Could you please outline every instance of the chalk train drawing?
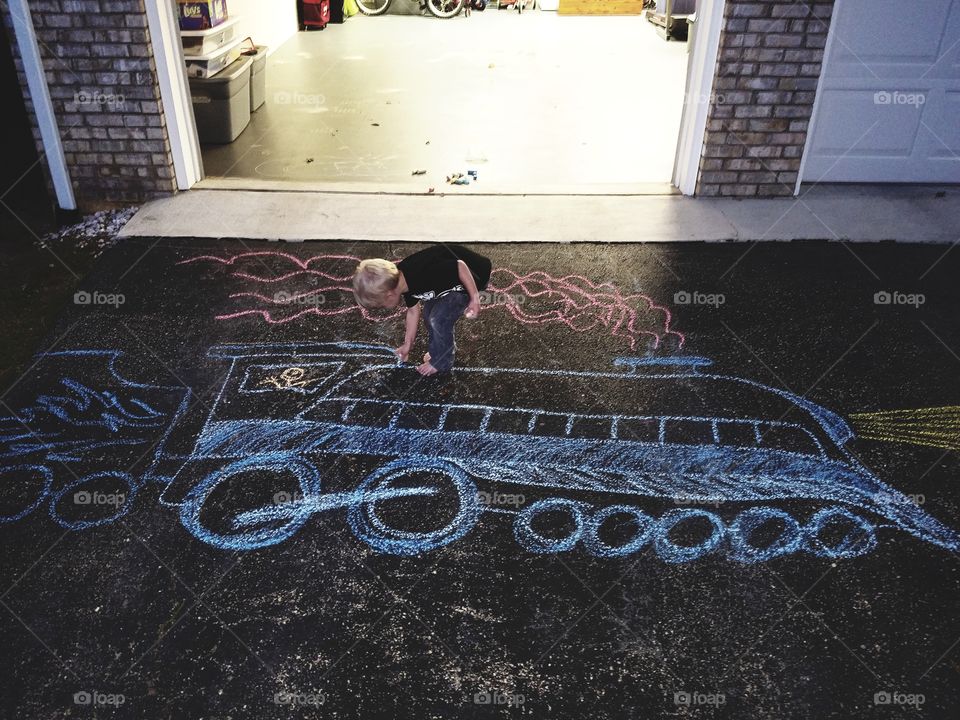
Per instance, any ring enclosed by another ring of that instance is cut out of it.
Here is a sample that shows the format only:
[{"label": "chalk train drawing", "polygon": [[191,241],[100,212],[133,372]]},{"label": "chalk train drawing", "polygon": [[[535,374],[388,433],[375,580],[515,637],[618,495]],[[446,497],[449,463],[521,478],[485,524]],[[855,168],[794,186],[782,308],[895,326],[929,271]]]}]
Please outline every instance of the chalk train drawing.
[{"label": "chalk train drawing", "polygon": [[[28,407],[20,409],[11,417],[0,417],[0,488],[9,491],[12,485],[36,489],[35,496],[0,515],[0,524],[21,520],[49,500],[50,517],[64,527],[76,530],[110,523],[129,512],[141,487],[148,482],[169,482],[157,474],[161,448],[177,419],[187,410],[191,390],[181,387],[153,385],[131,381],[119,373],[115,364],[123,353],[111,350],[76,350],[41,354],[36,367],[40,375],[59,379],[58,394],[42,394]],[[124,500],[104,508],[70,506],[76,492],[89,499],[98,486],[121,487]],[[85,519],[83,511],[98,511]]]},{"label": "chalk train drawing", "polygon": [[[604,328],[611,336],[623,339],[632,350],[644,338],[652,350],[666,343],[677,350],[685,344],[684,335],[671,327],[671,311],[643,293],[625,294],[613,282],[598,283],[579,275],[553,276],[541,271],[522,273],[495,267],[485,296],[493,300],[480,306],[483,313],[495,310],[505,311],[516,321],[526,325],[560,324],[578,333]],[[205,263],[231,269],[231,277],[266,288],[231,293],[230,298],[250,303],[251,307],[215,316],[217,320],[224,321],[253,316],[273,325],[302,321],[310,317],[327,317],[356,313],[371,321],[383,321],[396,315],[373,314],[355,304],[352,292],[352,272],[360,258],[349,255],[318,255],[305,258],[281,251],[253,251],[226,257],[203,255],[182,260],[179,265]],[[280,286],[287,288],[318,280],[321,286],[281,292],[268,292]],[[284,266],[290,270],[271,273]]]},{"label": "chalk train drawing", "polygon": [[[750,563],[804,550],[824,557],[852,557],[874,548],[878,522],[950,550],[958,549],[958,536],[873,475],[842,448],[854,434],[840,417],[808,400],[750,380],[702,372],[710,361],[696,357],[618,358],[616,373],[460,367],[443,402],[409,399],[423,392],[415,373],[397,366],[389,347],[347,343],[218,346],[209,354],[230,363],[228,376],[183,468],[217,459],[223,464],[195,485],[191,471],[167,488],[163,501],[179,505],[182,522],[196,537],[224,549],[247,550],[277,544],[297,532],[314,513],[343,509],[354,534],[380,552],[409,555],[437,549],[466,535],[484,513],[512,513],[517,542],[533,552],[559,552],[581,544],[590,552],[604,557],[628,555],[651,543],[662,560],[686,562],[723,548],[734,559]],[[232,529],[214,532],[201,519],[211,494],[222,483],[247,473],[294,473],[298,500],[252,508],[235,516]],[[392,526],[385,516],[392,501],[445,494],[458,498],[442,527],[420,531]],[[317,458],[343,455],[374,457],[379,464],[352,492],[325,492]],[[485,506],[479,501],[478,482],[504,483],[558,493],[513,510]],[[262,377],[273,377],[283,365],[301,369],[316,381],[306,388],[269,388],[275,398],[264,404]],[[689,547],[673,540],[676,527],[696,521],[709,527],[708,537]],[[635,530],[627,541],[614,544],[604,538],[603,527],[614,519],[632,519]],[[776,505],[783,500],[812,500],[824,505],[803,522]],[[643,507],[643,500],[678,500],[691,504],[654,517]],[[570,530],[559,539],[543,531],[541,520],[565,514]],[[728,524],[708,508],[720,502],[746,504]],[[590,506],[581,498],[588,491],[617,497],[610,505]],[[754,536],[768,526],[781,528],[777,540],[755,545]],[[521,401],[531,387],[541,399],[527,408]],[[792,410],[803,422],[777,420]],[[511,398],[509,406],[494,403],[496,397]]]},{"label": "chalk train drawing", "polygon": [[[408,556],[432,551],[465,537],[486,513],[509,515],[517,543],[534,553],[556,553],[580,546],[599,557],[621,557],[649,547],[665,562],[680,563],[721,552],[741,563],[764,561],[802,551],[825,558],[854,558],[875,548],[878,528],[897,529],[953,552],[960,547],[960,537],[858,463],[844,447],[854,434],[843,419],[809,400],[751,380],[706,371],[711,361],[698,357],[618,358],[611,373],[503,368],[459,368],[446,385],[425,386],[417,374],[396,364],[390,347],[353,343],[228,344],[211,348],[209,356],[230,365],[213,405],[192,427],[182,453],[173,448],[168,427],[144,476],[130,485],[132,491],[148,479],[165,483],[161,503],[178,508],[182,524],[200,540],[225,550],[252,550],[278,544],[298,532],[315,514],[343,510],[353,534],[379,552]],[[252,482],[291,482],[297,482],[292,494],[250,507],[224,506],[217,491]],[[336,459],[362,458],[370,473],[346,490],[334,490],[326,473]],[[546,495],[509,509],[483,504],[480,485],[515,486],[525,495]],[[18,463],[5,472],[34,472],[48,495],[52,465]],[[183,413],[184,394],[177,409],[166,414],[172,426],[192,426]],[[422,508],[443,498],[451,506],[432,515]],[[805,519],[782,507],[815,504]],[[142,394],[173,389],[122,383]],[[628,535],[610,536],[616,522]],[[658,517],[652,507],[674,504]],[[150,401],[140,396],[136,407],[144,409]],[[537,403],[523,403],[534,389]]]}]

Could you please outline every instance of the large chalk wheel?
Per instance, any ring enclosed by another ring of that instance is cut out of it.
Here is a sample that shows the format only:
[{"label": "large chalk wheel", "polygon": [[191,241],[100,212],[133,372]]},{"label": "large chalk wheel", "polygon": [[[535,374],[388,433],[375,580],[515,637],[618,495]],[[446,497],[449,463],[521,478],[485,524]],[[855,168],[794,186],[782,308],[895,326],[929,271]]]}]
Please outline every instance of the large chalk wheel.
[{"label": "large chalk wheel", "polygon": [[[446,461],[426,458],[396,460],[379,468],[369,475],[357,489],[358,499],[348,510],[348,522],[355,535],[378,552],[397,555],[411,556],[432,551],[460,539],[474,527],[481,511],[475,483],[462,469]],[[444,502],[447,506],[442,517],[436,515],[437,509],[428,502]],[[440,524],[432,529],[417,530],[410,526],[418,524]]]},{"label": "large chalk wheel", "polygon": [[263,516],[261,525],[248,527],[237,525],[237,532],[218,532],[204,525],[201,514],[212,493],[220,484],[237,475],[257,472],[274,473],[279,477],[293,473],[299,485],[299,492],[302,498],[309,499],[319,495],[321,487],[320,475],[315,466],[297,455],[286,453],[269,453],[249,457],[229,464],[210,474],[187,494],[181,507],[180,518],[184,527],[200,540],[221,549],[244,551],[276,545],[292,536],[306,523],[313,512],[307,503],[290,505],[285,503],[253,509]]}]

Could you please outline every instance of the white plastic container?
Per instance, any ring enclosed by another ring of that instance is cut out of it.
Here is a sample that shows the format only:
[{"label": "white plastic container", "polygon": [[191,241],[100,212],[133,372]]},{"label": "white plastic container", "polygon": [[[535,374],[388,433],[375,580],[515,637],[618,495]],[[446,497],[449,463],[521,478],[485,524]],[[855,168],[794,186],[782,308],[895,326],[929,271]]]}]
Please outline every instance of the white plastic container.
[{"label": "white plastic container", "polygon": [[539,9],[545,11],[558,11],[559,7],[560,0],[539,0],[538,5]]},{"label": "white plastic container", "polygon": [[201,143],[214,143],[221,144],[233,142],[248,125],[250,120],[250,98],[249,85],[252,62],[250,58],[245,57],[230,66],[217,76],[209,79],[192,78],[189,82],[198,135]]},{"label": "white plastic container", "polygon": [[232,17],[223,23],[207,30],[181,31],[181,39],[185,57],[209,55],[235,40],[239,29],[239,17]]},{"label": "white plastic container", "polygon": [[185,57],[188,76],[196,78],[210,78],[240,58],[242,50],[242,39],[236,39],[211,53],[204,55],[197,55]]}]

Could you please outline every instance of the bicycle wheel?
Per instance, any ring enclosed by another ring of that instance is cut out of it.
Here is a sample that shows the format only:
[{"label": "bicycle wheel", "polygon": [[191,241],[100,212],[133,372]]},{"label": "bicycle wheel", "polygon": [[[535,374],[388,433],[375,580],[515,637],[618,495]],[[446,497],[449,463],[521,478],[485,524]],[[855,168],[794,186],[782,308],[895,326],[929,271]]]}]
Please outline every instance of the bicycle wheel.
[{"label": "bicycle wheel", "polygon": [[427,6],[431,13],[438,18],[451,18],[459,14],[463,8],[464,0],[427,0]]},{"label": "bicycle wheel", "polygon": [[361,13],[371,16],[381,15],[387,10],[391,3],[391,0],[356,0],[357,6]]}]

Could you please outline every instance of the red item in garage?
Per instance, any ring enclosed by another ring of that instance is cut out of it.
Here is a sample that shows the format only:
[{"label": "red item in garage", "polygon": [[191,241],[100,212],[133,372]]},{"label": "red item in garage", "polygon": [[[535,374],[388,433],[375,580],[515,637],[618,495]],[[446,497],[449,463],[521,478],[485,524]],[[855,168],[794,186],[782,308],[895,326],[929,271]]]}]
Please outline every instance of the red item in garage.
[{"label": "red item in garage", "polygon": [[330,21],[331,16],[330,7],[330,0],[303,0],[303,25],[309,27],[314,27],[325,28]]}]

